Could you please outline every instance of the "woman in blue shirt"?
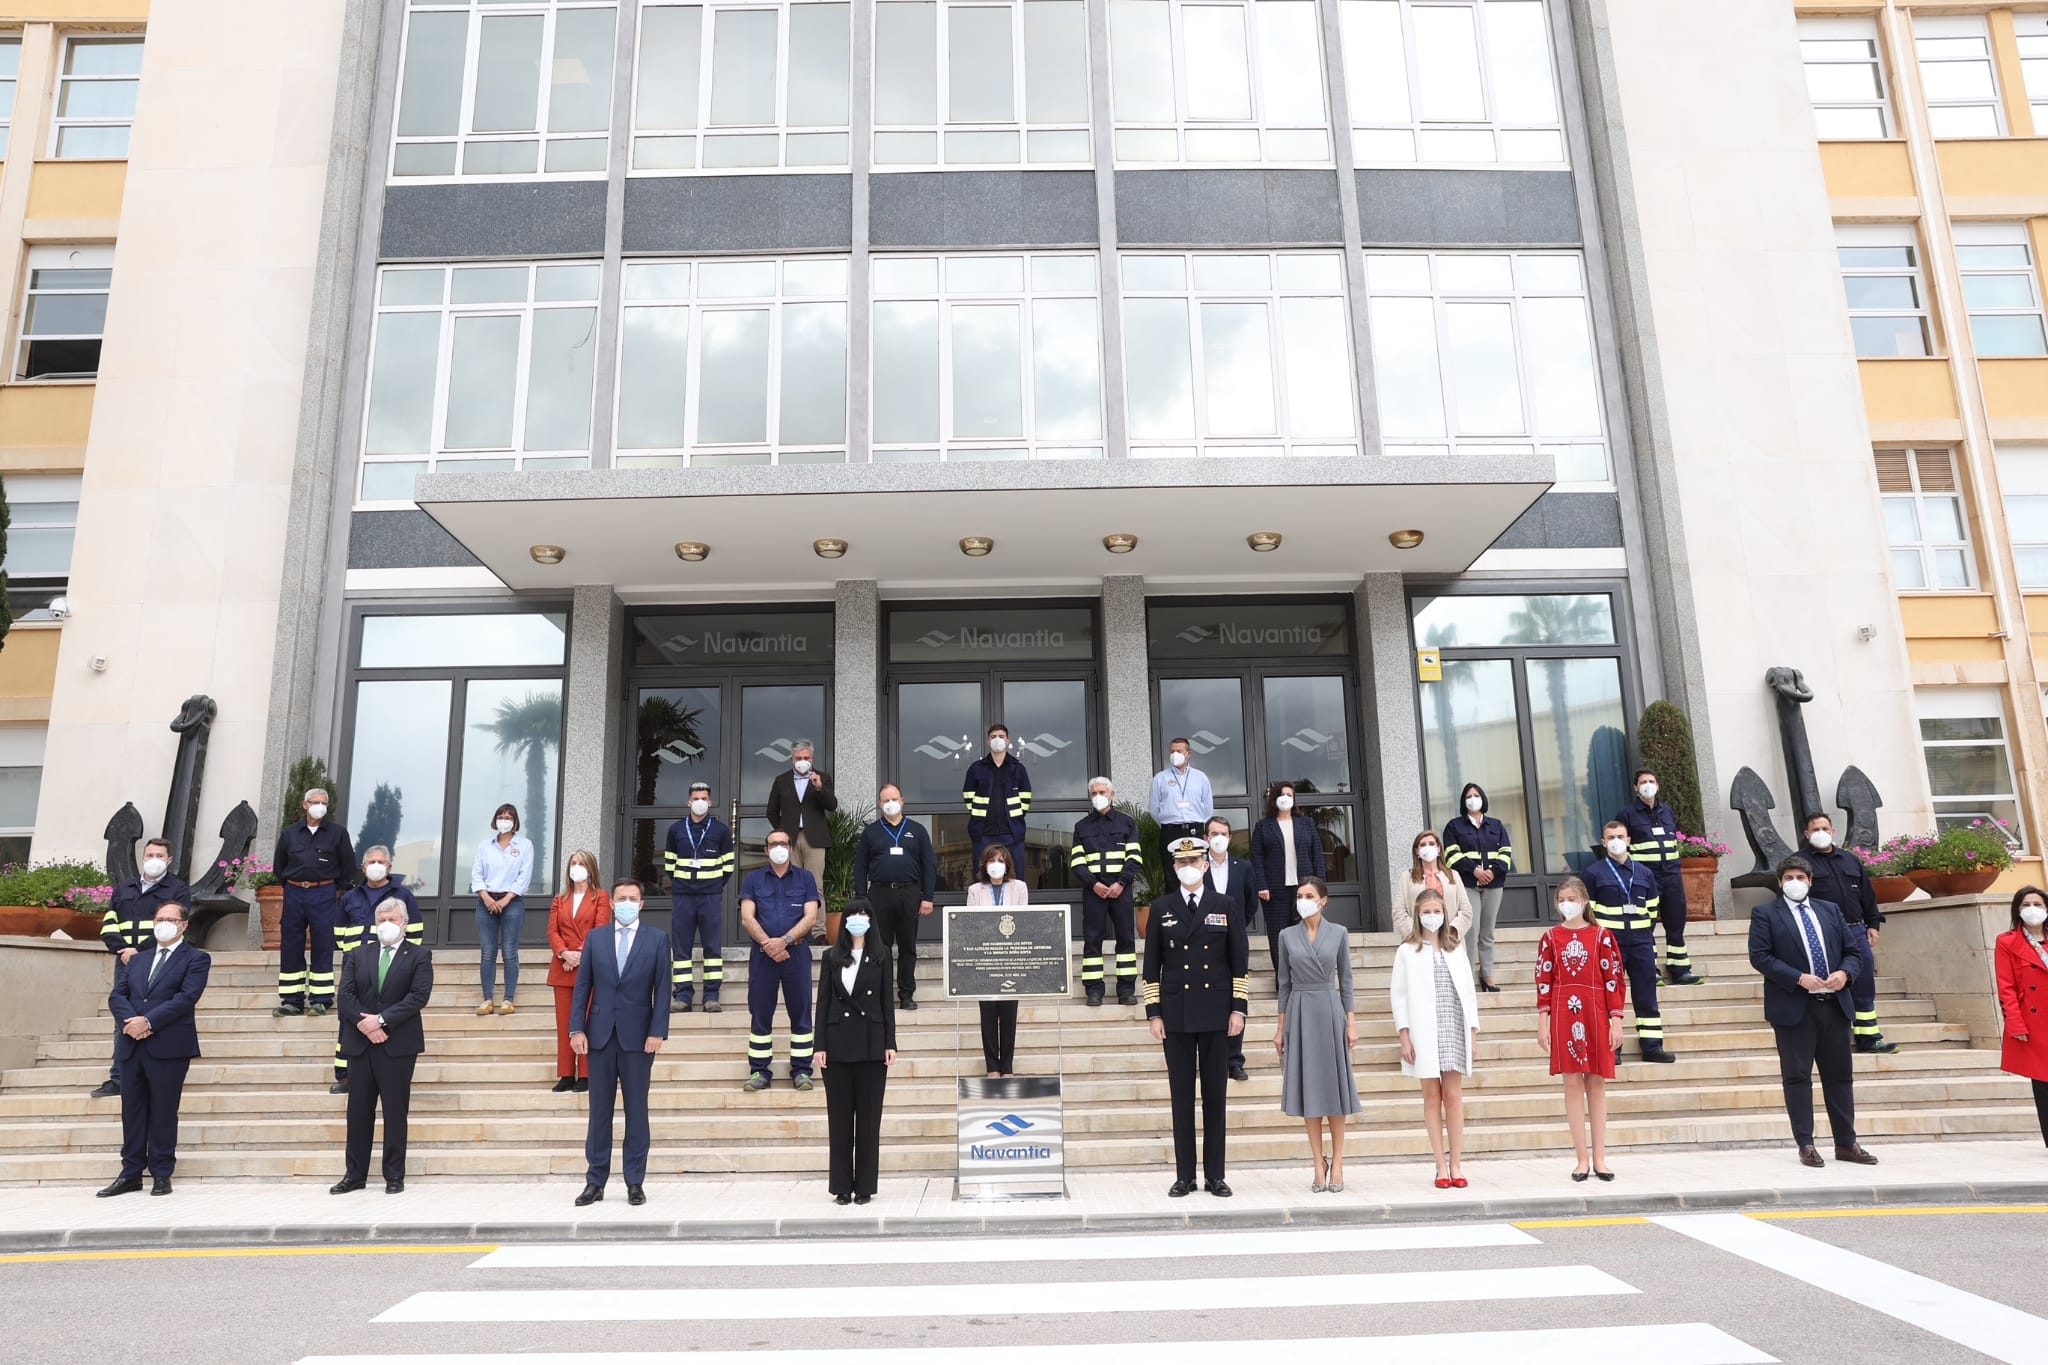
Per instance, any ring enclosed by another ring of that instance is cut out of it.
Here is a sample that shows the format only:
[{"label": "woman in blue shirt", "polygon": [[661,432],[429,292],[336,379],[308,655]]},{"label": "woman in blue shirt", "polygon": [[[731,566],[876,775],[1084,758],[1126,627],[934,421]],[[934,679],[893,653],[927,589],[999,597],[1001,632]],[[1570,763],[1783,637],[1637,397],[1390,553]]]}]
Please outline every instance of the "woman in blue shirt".
[{"label": "woman in blue shirt", "polygon": [[[481,951],[480,976],[483,998],[475,1013],[479,1016],[514,1014],[519,972],[518,951],[525,910],[523,899],[532,879],[535,853],[531,841],[519,833],[520,823],[517,807],[507,802],[498,807],[493,816],[494,837],[478,845],[472,867],[471,891],[478,896],[477,929]],[[494,1006],[497,961],[502,948],[506,990],[504,1003]]]}]

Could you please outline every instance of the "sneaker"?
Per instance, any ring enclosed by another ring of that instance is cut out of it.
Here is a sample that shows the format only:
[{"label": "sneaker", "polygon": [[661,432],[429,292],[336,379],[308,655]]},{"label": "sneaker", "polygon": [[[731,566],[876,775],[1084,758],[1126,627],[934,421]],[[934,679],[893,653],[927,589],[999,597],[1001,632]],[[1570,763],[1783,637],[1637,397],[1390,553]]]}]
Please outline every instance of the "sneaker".
[{"label": "sneaker", "polygon": [[694,1011],[695,1006],[691,999],[679,997],[673,1001],[676,1012],[689,1013]]},{"label": "sneaker", "polygon": [[512,1000],[508,999],[497,1006],[496,1013],[501,1016],[508,1016],[513,1015],[516,1011],[516,1006]]},{"label": "sneaker", "polygon": [[808,1074],[793,1077],[793,1086],[796,1090],[808,1092],[813,1089],[813,1080]]},{"label": "sneaker", "polygon": [[110,1078],[90,1092],[90,1097],[97,1098],[119,1097],[121,1092],[118,1081]]},{"label": "sneaker", "polygon": [[1085,1005],[1092,1008],[1103,1006],[1104,996],[1101,991],[1089,991],[1086,996]]},{"label": "sneaker", "polygon": [[1899,1045],[1879,1036],[1873,1039],[1857,1041],[1855,1051],[1861,1054],[1894,1054],[1900,1051]]},{"label": "sneaker", "polygon": [[1136,1005],[1139,1000],[1134,990],[1119,990],[1117,997],[1117,1004],[1127,1006]]},{"label": "sneaker", "polygon": [[475,1013],[476,1017],[487,1017],[495,1013],[495,1006],[491,1000],[487,999],[476,1008]]},{"label": "sneaker", "polygon": [[302,1017],[306,1012],[304,1006],[299,1004],[292,1003],[290,1004],[281,1004],[273,1009],[272,1013],[273,1017]]},{"label": "sneaker", "polygon": [[308,1006],[306,1010],[307,1017],[315,1018],[322,1017],[331,1012],[331,1005],[315,1003]]},{"label": "sneaker", "polygon": [[765,1073],[751,1073],[744,1086],[747,1091],[758,1093],[769,1089],[770,1079]]},{"label": "sneaker", "polygon": [[722,1007],[718,1001],[714,1000],[707,1000],[703,1006],[704,1012],[713,1014],[722,1012]]}]

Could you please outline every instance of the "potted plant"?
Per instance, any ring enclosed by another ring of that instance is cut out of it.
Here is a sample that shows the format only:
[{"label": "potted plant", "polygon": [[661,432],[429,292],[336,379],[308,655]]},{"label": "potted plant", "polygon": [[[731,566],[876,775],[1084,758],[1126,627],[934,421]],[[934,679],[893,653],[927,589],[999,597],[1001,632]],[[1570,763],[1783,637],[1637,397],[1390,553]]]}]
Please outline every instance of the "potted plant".
[{"label": "potted plant", "polygon": [[1687,837],[1682,831],[1706,828],[1693,734],[1685,711],[1667,701],[1657,701],[1646,707],[1638,724],[1637,738],[1642,767],[1653,770],[1659,778],[1660,792],[1676,818],[1681,848],[1681,871],[1686,889],[1689,921],[1713,920],[1715,907],[1714,891],[1720,858],[1729,854],[1729,847],[1713,835]]},{"label": "potted plant", "polygon": [[1910,874],[1922,849],[1935,843],[1931,836],[1897,835],[1885,841],[1873,852],[1856,848],[1852,850],[1862,863],[1871,881],[1875,896],[1881,904],[1894,904],[1905,900],[1912,895],[1917,883]]},{"label": "potted plant", "polygon": [[1137,824],[1141,855],[1141,867],[1129,893],[1133,898],[1135,931],[1140,944],[1144,940],[1149,926],[1149,908],[1151,900],[1164,893],[1169,871],[1160,849],[1160,829],[1157,821],[1145,807],[1136,802],[1120,801],[1115,808],[1133,817]]},{"label": "potted plant", "polygon": [[1714,920],[1714,891],[1720,860],[1730,854],[1731,847],[1715,833],[1688,834],[1681,828],[1677,836],[1681,870],[1686,892],[1688,922]]},{"label": "potted plant", "polygon": [[845,904],[853,897],[855,864],[862,835],[876,815],[873,806],[851,811],[843,805],[827,815],[831,841],[827,849],[821,910],[827,944],[836,943]]},{"label": "potted plant", "polygon": [[2013,857],[2004,822],[1977,818],[1968,825],[1956,825],[1942,830],[1917,856],[1914,880],[1936,896],[1974,895],[1987,890],[2002,871],[2011,866]]},{"label": "potted plant", "polygon": [[274,951],[280,947],[283,891],[281,880],[275,875],[272,864],[261,861],[253,855],[219,861],[216,866],[223,873],[225,889],[231,894],[247,889],[252,892],[259,909],[262,932],[262,946],[265,951]]},{"label": "potted plant", "polygon": [[0,869],[0,934],[45,937],[60,932],[73,939],[92,940],[100,937],[102,918],[112,891],[104,872],[94,863],[55,861],[38,864],[12,864]]}]

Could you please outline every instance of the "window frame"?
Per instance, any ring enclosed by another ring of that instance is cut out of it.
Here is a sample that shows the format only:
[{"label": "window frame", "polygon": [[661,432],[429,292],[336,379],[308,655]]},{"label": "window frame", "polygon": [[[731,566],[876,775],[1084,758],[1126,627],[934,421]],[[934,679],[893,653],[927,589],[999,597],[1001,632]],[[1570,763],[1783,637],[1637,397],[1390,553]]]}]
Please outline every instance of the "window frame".
[{"label": "window frame", "polygon": [[0,32],[0,54],[12,52],[12,63],[0,61],[0,162],[5,162],[10,148],[14,107],[18,98],[20,56],[23,45],[22,33],[16,32]]},{"label": "window frame", "polygon": [[[1335,130],[1332,126],[1327,43],[1321,27],[1319,6],[1314,34],[1317,52],[1313,66],[1322,107],[1320,124],[1269,123],[1266,117],[1268,100],[1262,79],[1261,36],[1256,16],[1259,4],[1273,0],[1108,0],[1110,132],[1112,163],[1115,169],[1137,171],[1166,168],[1297,167],[1327,169],[1334,165]],[[1237,9],[1245,19],[1245,68],[1252,113],[1248,120],[1196,119],[1190,115],[1184,13],[1190,7]],[[1116,114],[1116,74],[1115,7],[1122,2],[1166,4],[1175,108],[1172,120],[1125,120]],[[1192,131],[1252,131],[1259,139],[1260,153],[1257,158],[1196,159],[1187,154],[1187,136]],[[1270,132],[1320,132],[1325,140],[1325,155],[1316,159],[1270,158],[1265,154]],[[1173,132],[1177,155],[1170,160],[1129,158],[1121,152],[1121,135],[1125,132]]]},{"label": "window frame", "polygon": [[1877,94],[1873,100],[1822,101],[1814,100],[1809,82],[1808,95],[1818,123],[1824,111],[1876,110],[1881,131],[1871,136],[1846,136],[1819,131],[1819,141],[1870,141],[1894,139],[1899,133],[1892,105],[1893,93],[1884,41],[1874,17],[1847,15],[1825,17],[1799,17],[1797,28],[1801,46],[1802,67],[1866,65],[1864,60],[1849,61],[1809,55],[1805,49],[1807,42],[1869,41],[1871,54],[1867,62],[1874,72]]},{"label": "window frame", "polygon": [[2021,71],[2022,89],[2031,112],[2034,135],[2048,138],[2048,12],[2014,13],[2014,19]]},{"label": "window frame", "polygon": [[[2010,136],[2011,132],[2004,110],[1997,58],[1985,14],[1931,15],[1915,14],[1912,20],[1915,58],[1921,79],[1921,98],[1928,117],[1930,136],[1937,140],[1968,140]],[[1965,97],[1934,97],[1927,92],[1927,67],[1982,62],[1992,85],[1988,94]],[[1992,132],[1945,133],[1936,128],[1941,111],[1989,108],[1994,125]],[[1982,42],[1982,56],[1939,55],[1929,56],[1923,50],[1923,42],[1966,40]]]},{"label": "window frame", "polygon": [[[1963,290],[1962,305],[1971,330],[1972,347],[1979,359],[2036,358],[2048,355],[2048,312],[2044,312],[2043,286],[2039,260],[2026,221],[2001,223],[1966,222],[1953,225],[1958,270]],[[1977,336],[1977,318],[2030,317],[2035,320],[2041,344],[2038,350],[1987,354]],[[1979,306],[1969,300],[1970,280],[1988,277],[2024,279],[2032,297],[2031,306]],[[2023,265],[1972,267],[1964,263],[1964,252],[1971,247],[2017,247],[2026,255]]]},{"label": "window frame", "polygon": [[[1975,687],[1919,687],[1914,690],[1915,715],[1923,769],[1927,775],[1937,830],[1953,826],[1944,824],[1943,802],[1976,802],[1985,807],[2010,802],[2015,817],[2005,828],[2006,838],[2018,853],[2027,850],[2025,809],[2019,795],[2014,764],[2011,725],[2000,689]],[[1995,747],[2002,754],[2005,791],[1942,796],[1934,791],[1933,770],[1926,764],[1931,750],[1942,749],[1978,749]],[[1927,721],[1956,720],[1996,720],[1999,732],[1996,738],[1933,739],[1924,732]],[[1991,809],[1953,811],[1950,820],[1996,819]]]},{"label": "window frame", "polygon": [[[1925,255],[1915,223],[1891,224],[1835,224],[1838,271],[1844,280],[1845,302],[1858,359],[1911,359],[1939,357],[1943,353],[1937,342],[1935,321],[1930,307],[1928,285],[1924,267]],[[1853,332],[1857,318],[1900,318],[1917,317],[1924,349],[1916,356],[1864,353]],[[1851,278],[1897,278],[1903,275],[1910,280],[1917,305],[1908,311],[1894,308],[1858,308],[1847,300],[1847,281]],[[1852,266],[1841,257],[1842,250],[1904,246],[1911,255],[1906,267]]]},{"label": "window frame", "polygon": [[[2019,522],[2030,519],[2015,515],[2015,501],[2025,498],[2030,510],[2038,507],[2042,520],[2048,523],[2048,444],[1998,443],[1994,449],[2006,526],[2007,545],[2013,557],[2016,583],[2024,589],[2048,589],[2048,533],[2038,538],[2019,536]],[[2037,560],[2043,565],[2039,575],[2029,576],[2028,565]]]},{"label": "window frame", "polygon": [[[1547,6],[1537,5],[1549,54],[1548,77],[1555,118],[1547,123],[1508,121],[1499,117],[1487,0],[1398,0],[1409,120],[1406,124],[1361,122],[1354,102],[1349,129],[1355,165],[1364,168],[1468,168],[1486,166],[1561,168],[1571,165],[1571,153],[1564,125],[1562,81],[1556,57],[1556,39]],[[1471,10],[1480,96],[1488,112],[1480,120],[1428,120],[1422,117],[1423,87],[1413,15],[1418,8]],[[1493,139],[1494,156],[1483,160],[1451,160],[1422,155],[1423,136],[1426,131],[1483,131]],[[1555,159],[1537,160],[1509,159],[1502,154],[1503,133],[1536,132],[1555,134],[1560,154]],[[1359,137],[1360,132],[1411,132],[1415,155],[1406,162],[1368,154]],[[1352,96],[1351,45],[1343,39],[1347,18],[1357,0],[1339,0],[1340,45],[1346,48],[1342,76]]]},{"label": "window frame", "polygon": [[[634,34],[634,68],[628,115],[627,174],[631,177],[744,176],[850,173],[853,138],[852,117],[855,71],[851,56],[852,0],[642,0],[636,7]],[[772,11],[777,15],[774,121],[768,124],[724,125],[724,131],[734,137],[771,135],[777,139],[777,158],[773,165],[705,166],[704,152],[714,88],[716,13],[742,11]],[[838,5],[848,10],[849,56],[847,79],[848,105],[846,122],[833,125],[789,124],[791,12],[800,5]],[[643,75],[649,72],[649,64],[641,60],[647,16],[653,11],[698,8],[707,15],[699,30],[698,79],[696,122],[690,129],[642,129],[638,123]],[[693,143],[691,167],[643,167],[638,163],[641,139],[689,138]],[[846,139],[846,154],[835,162],[790,163],[790,139],[803,136],[839,136]]]},{"label": "window frame", "polygon": [[[1029,95],[1025,15],[1029,5],[1074,0],[920,0],[935,5],[935,88],[939,118],[932,124],[889,123],[871,116],[869,130],[871,171],[876,174],[960,170],[1092,169],[1094,162],[1092,131],[1092,38],[1083,2],[1081,84],[1090,106],[1080,121],[1034,123],[1028,116]],[[950,119],[951,60],[950,27],[955,9],[1001,10],[1010,14],[1011,61],[1015,117],[1008,120],[979,122]],[[952,160],[945,154],[949,135],[955,132],[1014,132],[1018,135],[1018,157],[1015,161]],[[887,135],[932,133],[936,159],[916,162],[881,159],[880,140]],[[1029,155],[1033,133],[1079,133],[1085,151],[1080,159],[1036,160]],[[882,80],[882,47],[875,43],[868,77],[878,90]]]},{"label": "window frame", "polygon": [[[0,825],[0,842],[32,841],[39,818],[40,783],[47,759],[47,723],[0,723],[0,772],[34,772],[37,791],[36,809],[31,811],[29,825]],[[20,861],[26,864],[29,856],[25,850]]]},{"label": "window frame", "polygon": [[[1978,579],[1968,506],[1961,481],[1957,452],[1950,447],[1878,447],[1873,455],[1880,469],[1880,508],[1895,502],[1905,502],[1912,506],[1917,536],[1910,542],[1895,541],[1886,522],[1886,546],[1891,558],[1895,591],[1917,595],[1976,591]],[[1935,541],[1928,536],[1927,504],[1931,500],[1954,502],[1959,541]],[[1927,457],[1947,461],[1951,490],[1927,490],[1922,477],[1922,466]],[[1941,584],[1937,556],[1942,551],[1961,551],[1965,581],[1960,584]],[[1882,463],[1886,456],[1902,457],[1909,485],[1905,490],[1883,488]],[[1900,581],[1897,572],[1898,555],[1911,554],[1918,558],[1920,583],[1912,587]]]},{"label": "window frame", "polygon": [[[111,302],[111,277],[114,261],[114,245],[56,243],[31,245],[24,254],[21,306],[8,382],[19,384],[95,384],[98,376],[98,362],[90,374],[80,372],[32,376],[26,374],[31,322],[31,305],[36,298],[58,296],[83,297],[100,296]],[[37,270],[105,270],[109,276],[106,286],[100,289],[37,288],[35,282]],[[56,333],[35,335],[36,341],[95,341],[104,344],[105,329],[104,316],[99,333]],[[63,264],[43,264],[61,258]]]},{"label": "window frame", "polygon": [[[71,74],[67,70],[72,52],[81,43],[131,46],[143,50],[146,40],[144,33],[132,32],[85,32],[64,34],[52,78],[49,131],[47,149],[50,160],[78,161],[127,162],[132,150],[132,134],[136,118],[135,112],[116,118],[66,116],[61,113],[66,88],[73,83],[133,83],[137,89],[139,109],[140,63],[135,74]],[[130,135],[119,156],[65,156],[60,150],[64,132],[71,128],[121,128]]]},{"label": "window frame", "polygon": [[[390,185],[406,185],[605,180],[608,176],[615,99],[607,98],[605,129],[554,134],[548,130],[560,13],[564,11],[609,11],[613,16],[613,39],[616,52],[620,0],[404,0],[402,32],[393,95],[393,123],[386,160],[386,180]],[[477,132],[472,129],[484,18],[511,18],[538,15],[543,21],[541,43],[542,63],[537,79],[534,130]],[[400,134],[396,121],[405,93],[404,75],[413,37],[413,18],[423,13],[459,13],[465,15],[464,66],[454,131],[444,134]],[[530,140],[536,144],[536,169],[530,172],[466,174],[463,168],[470,144],[510,143]],[[452,174],[399,174],[396,164],[401,146],[453,144],[456,168]],[[593,170],[547,171],[548,145],[555,142],[597,141],[604,145],[606,166]],[[611,75],[611,95],[615,97],[619,73],[615,59]]]},{"label": "window frame", "polygon": [[[76,537],[82,492],[82,475],[77,473],[14,474],[7,477],[6,491],[13,518],[9,549],[19,549],[23,532],[38,530],[69,531],[63,572],[47,573],[7,570],[8,599],[17,625],[57,621],[49,609],[51,601],[68,593],[69,578],[77,554]],[[70,508],[69,520],[28,520],[22,515],[28,507]]]},{"label": "window frame", "polygon": [[[1428,298],[1432,304],[1433,337],[1445,434],[1441,440],[1388,435],[1384,414],[1376,411],[1384,451],[1391,455],[1446,453],[1451,455],[1554,454],[1572,447],[1599,446],[1606,473],[1598,480],[1560,478],[1553,488],[1564,491],[1610,491],[1614,490],[1615,442],[1609,430],[1608,381],[1603,372],[1585,252],[1579,249],[1434,249],[1384,250],[1368,248],[1365,259],[1365,291],[1368,314],[1378,298]],[[1453,303],[1507,304],[1514,337],[1518,398],[1525,434],[1462,436],[1456,433],[1456,385],[1446,344],[1448,307]],[[1602,427],[1597,436],[1544,436],[1534,432],[1530,360],[1533,350],[1521,310],[1524,300],[1574,298],[1582,304],[1594,387],[1594,408]],[[1435,263],[1442,258],[1466,259],[1499,256],[1509,261],[1511,290],[1449,293],[1440,286]],[[1578,265],[1577,293],[1525,289],[1514,263],[1528,257],[1570,259]],[[1428,293],[1402,288],[1377,288],[1373,283],[1373,260],[1384,257],[1422,258],[1429,263],[1431,281]],[[1375,354],[1375,373],[1384,372]],[[1373,328],[1375,339],[1383,335],[1382,329]]]}]

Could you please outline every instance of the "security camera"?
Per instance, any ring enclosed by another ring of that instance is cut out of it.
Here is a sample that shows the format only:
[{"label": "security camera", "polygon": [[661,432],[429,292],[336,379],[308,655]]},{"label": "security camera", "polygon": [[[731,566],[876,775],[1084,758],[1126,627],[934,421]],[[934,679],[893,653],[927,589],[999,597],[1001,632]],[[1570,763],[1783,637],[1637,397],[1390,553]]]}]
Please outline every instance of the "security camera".
[{"label": "security camera", "polygon": [[64,621],[69,619],[73,613],[67,596],[59,595],[52,599],[48,608],[50,616],[57,621]]}]

